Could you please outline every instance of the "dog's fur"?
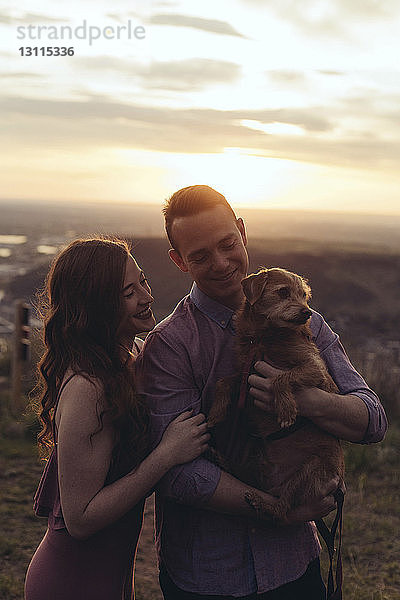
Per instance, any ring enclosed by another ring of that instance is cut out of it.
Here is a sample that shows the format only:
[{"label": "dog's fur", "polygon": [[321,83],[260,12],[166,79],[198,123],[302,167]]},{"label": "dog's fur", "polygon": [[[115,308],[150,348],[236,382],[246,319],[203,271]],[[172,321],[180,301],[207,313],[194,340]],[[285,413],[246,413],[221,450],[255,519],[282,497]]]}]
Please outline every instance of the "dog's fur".
[{"label": "dog's fur", "polygon": [[275,414],[270,414],[254,406],[252,397],[247,393],[244,407],[238,415],[237,402],[242,375],[219,382],[215,399],[208,418],[212,434],[213,455],[221,466],[242,481],[278,497],[278,503],[268,504],[257,493],[249,492],[245,497],[259,514],[270,515],[274,521],[285,522],[287,514],[294,507],[306,504],[314,497],[318,497],[327,482],[338,475],[343,479],[344,469],[343,454],[338,439],[318,428],[310,421],[299,417],[300,427],[281,439],[267,439],[271,434],[289,427],[296,421],[297,412],[294,391],[308,387],[317,387],[329,392],[338,392],[314,343],[308,322],[312,314],[308,305],[311,291],[304,278],[282,269],[261,269],[241,282],[247,300],[236,315],[238,361],[242,372],[246,374],[251,364],[261,359],[282,370],[273,380]]}]

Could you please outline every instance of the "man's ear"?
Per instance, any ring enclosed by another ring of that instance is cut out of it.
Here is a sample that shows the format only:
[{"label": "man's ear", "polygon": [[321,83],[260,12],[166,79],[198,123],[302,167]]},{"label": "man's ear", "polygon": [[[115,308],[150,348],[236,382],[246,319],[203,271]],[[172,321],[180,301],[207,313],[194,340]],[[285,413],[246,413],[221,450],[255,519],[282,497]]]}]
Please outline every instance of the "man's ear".
[{"label": "man's ear", "polygon": [[236,221],[237,226],[240,232],[244,246],[247,246],[247,237],[246,230],[244,222],[242,218],[238,218]]},{"label": "man's ear", "polygon": [[179,269],[183,272],[188,272],[188,269],[185,262],[184,261],[178,251],[173,248],[169,250],[169,256],[170,258]]}]

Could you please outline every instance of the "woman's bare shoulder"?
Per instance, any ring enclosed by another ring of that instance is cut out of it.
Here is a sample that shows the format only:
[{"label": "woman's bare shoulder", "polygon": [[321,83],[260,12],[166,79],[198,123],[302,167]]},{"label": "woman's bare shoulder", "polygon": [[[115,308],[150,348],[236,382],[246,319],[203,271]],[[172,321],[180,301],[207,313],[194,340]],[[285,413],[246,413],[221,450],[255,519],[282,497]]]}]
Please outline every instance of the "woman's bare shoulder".
[{"label": "woman's bare shoulder", "polygon": [[101,401],[104,396],[104,390],[102,382],[98,378],[82,373],[74,373],[71,371],[67,372],[62,385],[62,391],[60,397],[75,394],[83,395],[90,399]]},{"label": "woman's bare shoulder", "polygon": [[79,373],[68,373],[63,381],[68,381],[62,391],[59,398],[56,414],[56,424],[58,425],[60,418],[69,415],[79,415],[79,419],[97,422],[98,416],[102,411],[107,409],[107,404],[102,383],[96,378]]}]

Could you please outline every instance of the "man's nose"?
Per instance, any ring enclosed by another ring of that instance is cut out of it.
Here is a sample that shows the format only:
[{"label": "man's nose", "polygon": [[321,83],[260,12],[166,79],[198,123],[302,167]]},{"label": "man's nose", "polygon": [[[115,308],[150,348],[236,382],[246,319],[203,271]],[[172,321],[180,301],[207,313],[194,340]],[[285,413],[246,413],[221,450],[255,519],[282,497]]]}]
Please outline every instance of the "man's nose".
[{"label": "man's nose", "polygon": [[218,272],[222,272],[226,270],[226,269],[229,265],[229,260],[227,256],[221,253],[217,252],[213,254],[212,261],[212,267],[213,271]]}]

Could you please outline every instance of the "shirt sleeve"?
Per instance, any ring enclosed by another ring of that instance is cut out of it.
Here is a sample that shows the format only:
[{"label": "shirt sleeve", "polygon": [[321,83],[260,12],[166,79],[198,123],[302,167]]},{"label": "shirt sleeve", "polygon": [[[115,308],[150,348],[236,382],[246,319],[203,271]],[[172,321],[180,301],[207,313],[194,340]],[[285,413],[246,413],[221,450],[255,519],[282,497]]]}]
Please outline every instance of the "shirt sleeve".
[{"label": "shirt sleeve", "polygon": [[[147,338],[143,349],[136,362],[137,381],[139,392],[143,394],[151,411],[151,443],[153,448],[159,443],[166,428],[171,421],[184,411],[193,410],[193,414],[201,413],[201,392],[197,387],[194,380],[190,358],[184,344],[175,339],[171,339],[159,332],[153,331]],[[157,487],[158,491],[167,497],[186,504],[202,506],[213,494],[219,481],[221,473],[220,468],[204,458],[200,457],[193,461],[174,467],[162,478]]]},{"label": "shirt sleeve", "polygon": [[367,384],[351,363],[339,339],[339,336],[332,330],[319,313],[313,312],[311,323],[311,327],[314,337],[314,341],[318,348],[320,353],[326,364],[329,372],[338,387],[340,394],[345,395],[350,394],[355,395],[363,400],[368,410],[369,416],[369,423],[364,438],[360,443],[366,444],[379,442],[383,439],[387,430],[387,418],[383,407],[377,395]]}]

